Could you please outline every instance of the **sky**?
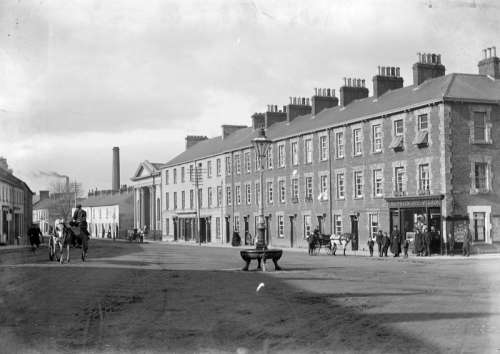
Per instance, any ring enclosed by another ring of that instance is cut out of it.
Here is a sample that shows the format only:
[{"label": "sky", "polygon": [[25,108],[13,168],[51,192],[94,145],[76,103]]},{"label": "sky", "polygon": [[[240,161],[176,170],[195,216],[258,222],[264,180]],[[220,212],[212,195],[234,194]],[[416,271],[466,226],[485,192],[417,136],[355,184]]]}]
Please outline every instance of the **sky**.
[{"label": "sky", "polygon": [[290,96],[311,97],[316,87],[339,88],[345,76],[366,79],[371,96],[371,83],[378,66],[399,66],[406,86],[413,84],[411,66],[417,59],[417,52],[441,54],[447,73],[464,72],[475,73],[484,48],[498,46],[500,54],[500,5],[493,0],[382,0],[378,1],[344,0],[317,0],[313,2],[282,0],[226,1],[84,0],[1,0],[0,5],[0,155],[6,158],[15,175],[26,181],[33,191],[48,189],[54,179],[47,176],[65,175],[82,183],[84,189],[111,189],[112,146],[120,147],[121,183],[131,185],[130,179],[142,161],[167,162],[185,149],[185,135],[219,136],[223,124],[251,125],[251,114],[265,110],[268,104],[286,105]]}]

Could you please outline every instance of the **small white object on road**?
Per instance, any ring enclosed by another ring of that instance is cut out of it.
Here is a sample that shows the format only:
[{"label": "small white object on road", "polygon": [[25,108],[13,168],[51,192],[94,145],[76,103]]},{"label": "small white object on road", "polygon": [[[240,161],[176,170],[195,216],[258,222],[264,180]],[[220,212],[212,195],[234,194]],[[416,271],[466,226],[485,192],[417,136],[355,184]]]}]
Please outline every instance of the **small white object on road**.
[{"label": "small white object on road", "polygon": [[258,291],[265,286],[265,284],[261,282],[258,286],[256,290],[256,292],[260,292]]}]

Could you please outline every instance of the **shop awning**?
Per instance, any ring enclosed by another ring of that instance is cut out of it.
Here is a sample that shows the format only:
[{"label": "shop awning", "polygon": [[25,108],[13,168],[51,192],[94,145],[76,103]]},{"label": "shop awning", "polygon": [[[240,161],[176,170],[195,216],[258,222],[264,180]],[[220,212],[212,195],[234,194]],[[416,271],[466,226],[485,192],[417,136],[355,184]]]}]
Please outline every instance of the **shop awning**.
[{"label": "shop awning", "polygon": [[414,144],[412,145],[427,145],[428,141],[428,132],[426,131],[419,131],[415,137],[412,143]]},{"label": "shop awning", "polygon": [[394,149],[399,149],[403,148],[403,136],[395,136],[391,142],[391,143],[389,146],[389,148]]}]

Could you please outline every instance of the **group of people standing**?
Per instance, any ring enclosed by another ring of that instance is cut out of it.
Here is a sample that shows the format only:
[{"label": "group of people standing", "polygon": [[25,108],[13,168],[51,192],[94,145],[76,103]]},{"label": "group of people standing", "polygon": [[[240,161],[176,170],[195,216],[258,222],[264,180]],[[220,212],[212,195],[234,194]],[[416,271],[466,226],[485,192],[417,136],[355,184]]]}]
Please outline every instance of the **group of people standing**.
[{"label": "group of people standing", "polygon": [[408,255],[409,241],[402,238],[397,226],[395,226],[390,236],[385,232],[379,230],[375,237],[369,235],[368,244],[370,256],[373,256],[374,248],[374,244],[376,243],[378,247],[379,257],[387,257],[389,248],[394,257],[399,257],[402,252],[406,258]]},{"label": "group of people standing", "polygon": [[[369,248],[370,256],[373,256],[375,242],[377,244],[378,248],[379,257],[387,257],[389,248],[394,257],[399,257],[402,252],[404,257],[408,257],[408,252],[410,245],[410,240],[403,238],[397,226],[394,227],[390,237],[387,232],[379,230],[375,236],[370,235],[367,243]],[[417,256],[431,256],[431,244],[436,237],[436,231],[432,225],[429,232],[426,225],[416,231],[414,242],[414,251]],[[471,240],[471,236],[469,230],[466,231],[463,242],[463,256],[470,256]],[[451,234],[448,237],[448,241],[450,249],[450,254],[454,255],[454,240]]]}]

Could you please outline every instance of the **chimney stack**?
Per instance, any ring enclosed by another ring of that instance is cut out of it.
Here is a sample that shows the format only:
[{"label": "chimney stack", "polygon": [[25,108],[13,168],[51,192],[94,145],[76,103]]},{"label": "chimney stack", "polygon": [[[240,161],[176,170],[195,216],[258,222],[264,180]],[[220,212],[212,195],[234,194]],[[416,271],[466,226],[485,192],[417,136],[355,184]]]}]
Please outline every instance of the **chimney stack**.
[{"label": "chimney stack", "polygon": [[325,88],[315,88],[315,93],[311,100],[312,102],[312,113],[314,117],[323,110],[327,108],[331,108],[337,106],[339,101],[337,97],[335,97],[335,89]]},{"label": "chimney stack", "polygon": [[373,93],[374,97],[379,97],[388,91],[401,88],[403,87],[403,79],[400,75],[400,67],[382,67],[378,66],[378,75],[373,76]]},{"label": "chimney stack", "polygon": [[299,116],[304,115],[310,114],[312,109],[310,105],[309,99],[304,98],[300,97],[290,97],[290,103],[286,107],[286,121],[289,123]]},{"label": "chimney stack", "polygon": [[70,191],[70,184],[69,177],[67,176],[65,176],[65,189],[66,187],[65,191],[68,192]]},{"label": "chimney stack", "polygon": [[[247,128],[247,126],[243,125],[222,125],[222,138],[224,139],[228,137],[231,134],[240,129]],[[204,137],[205,139],[208,137]]]},{"label": "chimney stack", "polygon": [[119,147],[113,147],[113,152],[112,173],[112,190],[119,190],[120,186],[120,166],[119,151]]},{"label": "chimney stack", "polygon": [[365,86],[365,79],[348,78],[348,79],[344,78],[344,85],[340,89],[340,103],[343,108],[353,101],[359,99],[366,98],[369,94],[369,90]]},{"label": "chimney stack", "polygon": [[186,150],[190,148],[199,142],[204,140],[208,139],[207,136],[188,135],[185,139],[186,141]]},{"label": "chimney stack", "polygon": [[287,120],[287,116],[286,112],[279,110],[277,105],[268,105],[268,109],[267,110],[264,114],[264,125],[265,129],[278,122],[286,121]]},{"label": "chimney stack", "polygon": [[492,77],[495,79],[500,79],[500,59],[496,55],[496,47],[491,47],[483,50],[483,59],[478,63],[479,75],[487,75]]},{"label": "chimney stack", "polygon": [[257,130],[265,127],[265,114],[263,113],[258,113],[256,112],[251,116],[252,120],[252,126],[254,130]]},{"label": "chimney stack", "polygon": [[414,85],[419,85],[425,81],[429,79],[440,77],[445,75],[445,66],[441,62],[441,55],[437,54],[425,53],[417,53],[418,57],[418,62],[413,65],[413,81]]}]

